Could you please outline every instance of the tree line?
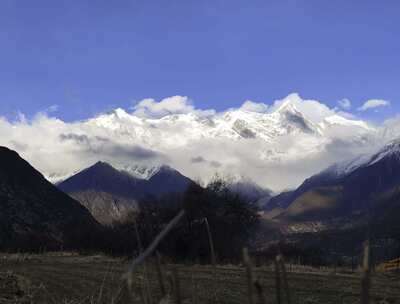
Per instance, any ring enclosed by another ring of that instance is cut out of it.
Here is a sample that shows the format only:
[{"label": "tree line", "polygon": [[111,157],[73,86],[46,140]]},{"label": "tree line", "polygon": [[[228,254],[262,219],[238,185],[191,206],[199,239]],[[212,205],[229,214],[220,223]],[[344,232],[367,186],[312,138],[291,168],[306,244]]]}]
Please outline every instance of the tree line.
[{"label": "tree line", "polygon": [[216,179],[205,188],[195,184],[190,185],[184,194],[171,194],[160,197],[148,197],[139,202],[138,210],[131,213],[126,222],[114,224],[105,234],[103,247],[105,251],[111,254],[135,254],[148,245],[175,215],[181,210],[185,210],[185,216],[168,235],[159,246],[158,251],[165,256],[177,261],[189,261],[208,262],[210,257],[210,250],[209,235],[206,225],[207,220],[218,261],[230,261],[236,259],[241,259],[242,248],[250,245],[259,223],[258,206],[254,203],[248,202],[239,195],[230,191],[226,182],[221,179]]}]

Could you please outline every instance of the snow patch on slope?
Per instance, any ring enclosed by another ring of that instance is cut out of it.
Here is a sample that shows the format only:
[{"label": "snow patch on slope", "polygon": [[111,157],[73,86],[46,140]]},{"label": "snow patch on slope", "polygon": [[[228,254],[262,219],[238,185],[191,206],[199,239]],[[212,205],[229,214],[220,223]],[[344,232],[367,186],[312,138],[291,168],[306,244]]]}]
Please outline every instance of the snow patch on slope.
[{"label": "snow patch on slope", "polygon": [[120,165],[113,165],[117,170],[126,172],[130,175],[136,178],[141,179],[148,180],[155,175],[160,172],[160,171],[163,166],[159,165],[153,166],[148,166],[140,164],[126,165],[128,164],[124,164]]},{"label": "snow patch on slope", "polygon": [[349,161],[336,163],[321,173],[325,174],[330,174],[337,178],[350,174],[358,169],[362,167],[366,167],[371,166],[388,157],[394,157],[400,160],[400,139],[394,140],[387,144],[381,149],[377,152],[363,155],[357,157]]},{"label": "snow patch on slope", "polygon": [[372,165],[387,157],[394,157],[398,159],[400,159],[400,139],[393,141],[389,143],[377,154],[372,157],[369,162],[368,165]]}]

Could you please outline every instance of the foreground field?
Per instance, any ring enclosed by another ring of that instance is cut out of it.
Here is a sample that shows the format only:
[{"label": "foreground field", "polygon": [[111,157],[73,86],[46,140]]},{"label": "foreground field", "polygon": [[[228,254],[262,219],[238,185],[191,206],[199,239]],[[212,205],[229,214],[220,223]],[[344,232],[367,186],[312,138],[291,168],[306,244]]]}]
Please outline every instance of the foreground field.
[{"label": "foreground field", "polygon": [[[67,255],[63,256],[39,255],[22,256],[18,255],[0,255],[0,303],[62,303],[66,304],[89,303],[138,303],[143,302],[143,290],[147,290],[147,294],[152,298],[145,303],[158,303],[161,295],[154,264],[148,264],[145,269],[139,269],[133,278],[133,287],[130,292],[121,279],[126,269],[127,261],[100,256],[81,256]],[[163,269],[166,292],[170,294],[171,303],[174,303],[175,292],[172,294],[169,282],[173,282],[173,273],[178,274],[182,303],[248,303],[246,272],[244,268],[236,266],[230,266],[218,267],[216,280],[211,266],[168,265]],[[329,271],[309,273],[297,268],[295,272],[288,272],[288,279],[292,303],[359,303],[360,285],[360,274],[334,274]],[[372,303],[400,303],[400,286],[399,277],[395,275],[372,274],[371,293]],[[263,288],[267,303],[277,303],[275,276],[274,272],[265,267],[254,268],[254,278],[259,280],[260,284]],[[282,294],[282,303],[286,303],[285,294],[283,289]]]}]

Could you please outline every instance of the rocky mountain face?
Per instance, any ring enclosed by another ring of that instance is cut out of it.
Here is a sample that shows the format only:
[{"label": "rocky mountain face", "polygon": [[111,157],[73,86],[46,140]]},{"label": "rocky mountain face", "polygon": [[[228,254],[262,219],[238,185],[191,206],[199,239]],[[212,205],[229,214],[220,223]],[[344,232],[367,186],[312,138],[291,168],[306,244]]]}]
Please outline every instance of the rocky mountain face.
[{"label": "rocky mountain face", "polygon": [[23,249],[36,248],[58,249],[62,246],[72,246],[78,242],[77,236],[78,232],[83,236],[85,232],[94,231],[100,227],[85,207],[58,189],[49,182],[27,162],[15,152],[5,147],[0,147],[0,248],[16,248]]},{"label": "rocky mountain face", "polygon": [[108,225],[118,221],[123,221],[128,214],[136,208],[138,201],[148,196],[159,196],[169,193],[183,193],[193,181],[184,176],[177,171],[167,166],[159,166],[156,168],[139,168],[135,166],[119,170],[107,163],[103,162],[99,162],[94,165],[82,171],[62,182],[57,187],[77,200],[88,209],[97,220],[102,223]]}]

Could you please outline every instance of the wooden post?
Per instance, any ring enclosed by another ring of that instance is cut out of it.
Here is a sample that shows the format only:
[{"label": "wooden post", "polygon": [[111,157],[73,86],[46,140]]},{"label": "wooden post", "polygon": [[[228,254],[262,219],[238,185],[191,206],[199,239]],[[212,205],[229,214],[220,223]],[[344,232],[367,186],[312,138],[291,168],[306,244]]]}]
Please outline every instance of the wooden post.
[{"label": "wooden post", "polygon": [[255,280],[254,286],[255,286],[258,297],[258,304],[267,304],[266,299],[263,288],[259,280],[257,280],[256,282]]},{"label": "wooden post", "polygon": [[177,266],[176,265],[173,269],[173,276],[175,297],[175,303],[177,304],[181,304],[181,295],[180,288],[179,275]]},{"label": "wooden post", "polygon": [[248,294],[248,303],[250,304],[254,304],[253,284],[254,280],[253,279],[252,267],[250,259],[247,248],[243,248],[243,258],[246,269],[247,278]]},{"label": "wooden post", "polygon": [[371,241],[367,240],[364,245],[363,267],[363,271],[361,281],[361,304],[369,304],[370,294],[369,295],[370,289],[370,242]]},{"label": "wooden post", "polygon": [[281,304],[281,285],[280,272],[279,265],[277,259],[274,260],[275,270],[275,275],[276,293],[276,298],[277,304]]},{"label": "wooden post", "polygon": [[206,227],[210,249],[211,262],[213,269],[214,289],[214,293],[213,298],[214,296],[214,301],[217,302],[218,296],[218,285],[217,270],[216,257],[215,250],[214,246],[213,239],[209,223],[206,217],[204,220]]},{"label": "wooden post", "polygon": [[158,251],[156,254],[156,266],[157,276],[161,294],[163,298],[166,296],[166,290],[164,282],[164,278],[162,270],[161,260],[161,256]]},{"label": "wooden post", "polygon": [[282,255],[278,255],[277,258],[277,262],[280,264],[282,272],[282,276],[284,285],[284,289],[286,294],[286,299],[288,304],[291,304],[291,297],[289,285],[288,281],[287,274],[285,266]]}]

